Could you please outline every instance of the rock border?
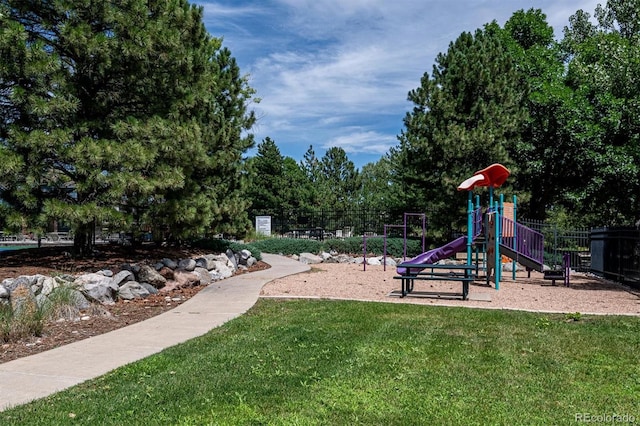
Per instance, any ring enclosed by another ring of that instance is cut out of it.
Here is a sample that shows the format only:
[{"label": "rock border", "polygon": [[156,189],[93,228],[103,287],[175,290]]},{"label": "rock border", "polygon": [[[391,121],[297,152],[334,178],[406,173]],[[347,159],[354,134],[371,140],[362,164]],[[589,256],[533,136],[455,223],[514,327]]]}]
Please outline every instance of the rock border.
[{"label": "rock border", "polygon": [[193,258],[177,259],[164,258],[153,265],[130,263],[122,264],[119,271],[105,270],[77,275],[63,274],[54,276],[36,275],[4,279],[0,284],[0,305],[9,305],[14,315],[26,310],[32,310],[44,306],[51,301],[50,297],[54,294],[56,289],[63,288],[69,289],[68,301],[77,309],[86,310],[94,304],[113,305],[118,300],[142,299],[161,292],[167,292],[174,289],[205,285],[231,277],[239,270],[245,270],[257,263],[257,259],[246,249],[236,252],[229,249],[223,254],[207,254]]}]

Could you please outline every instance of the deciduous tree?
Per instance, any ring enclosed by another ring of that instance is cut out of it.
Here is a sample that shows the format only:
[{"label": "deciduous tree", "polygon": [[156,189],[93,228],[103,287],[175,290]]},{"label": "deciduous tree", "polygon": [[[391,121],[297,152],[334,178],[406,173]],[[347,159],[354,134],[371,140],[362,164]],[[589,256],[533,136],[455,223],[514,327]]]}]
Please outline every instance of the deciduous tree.
[{"label": "deciduous tree", "polygon": [[579,155],[584,164],[580,188],[568,192],[572,197],[564,203],[589,225],[609,225],[634,223],[640,216],[640,26],[640,1],[609,0],[605,6],[597,6],[595,13],[597,24],[591,24],[588,13],[579,10],[570,20],[570,26],[566,28],[563,46],[571,60],[568,65],[567,84],[581,103],[574,120],[589,130],[579,142],[581,150],[574,150],[571,155]]}]

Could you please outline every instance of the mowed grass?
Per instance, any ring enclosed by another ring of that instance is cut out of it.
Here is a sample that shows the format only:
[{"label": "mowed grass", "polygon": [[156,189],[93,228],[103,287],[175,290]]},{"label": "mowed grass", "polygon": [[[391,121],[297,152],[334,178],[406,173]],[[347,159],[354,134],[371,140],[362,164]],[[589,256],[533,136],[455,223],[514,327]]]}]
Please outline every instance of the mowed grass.
[{"label": "mowed grass", "polygon": [[521,312],[343,301],[262,300],[246,314],[201,337],[42,400],[0,413],[0,424],[41,425],[73,424],[100,425],[255,425],[363,424],[370,425],[481,424],[574,424],[577,415],[631,415],[640,420],[640,318],[549,315]]}]

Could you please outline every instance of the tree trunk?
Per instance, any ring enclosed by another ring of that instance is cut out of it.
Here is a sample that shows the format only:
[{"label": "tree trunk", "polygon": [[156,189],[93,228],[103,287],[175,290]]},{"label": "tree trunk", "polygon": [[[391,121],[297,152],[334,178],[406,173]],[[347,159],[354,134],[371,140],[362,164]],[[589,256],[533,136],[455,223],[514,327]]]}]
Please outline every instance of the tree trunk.
[{"label": "tree trunk", "polygon": [[93,236],[94,230],[93,222],[89,222],[91,223],[82,224],[78,226],[75,232],[74,239],[74,249],[73,249],[75,256],[80,257],[84,257],[92,253],[94,244],[94,240]]}]

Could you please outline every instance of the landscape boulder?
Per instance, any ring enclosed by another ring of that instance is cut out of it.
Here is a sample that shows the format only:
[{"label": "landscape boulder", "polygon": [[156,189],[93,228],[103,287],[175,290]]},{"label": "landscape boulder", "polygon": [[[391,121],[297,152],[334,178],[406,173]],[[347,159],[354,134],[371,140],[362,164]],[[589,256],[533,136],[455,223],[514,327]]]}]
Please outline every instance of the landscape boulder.
[{"label": "landscape boulder", "polygon": [[249,259],[253,256],[252,255],[250,251],[246,249],[242,249],[238,254],[238,264],[248,266]]},{"label": "landscape boulder", "polygon": [[167,281],[161,274],[152,267],[148,265],[142,265],[139,269],[137,276],[138,278],[138,282],[145,282],[150,284],[156,288],[159,289],[166,285]]},{"label": "landscape boulder", "polygon": [[[503,271],[508,272],[513,272],[514,268],[514,266],[513,262],[508,262],[503,264]],[[515,266],[515,271],[519,271],[520,270],[519,266],[520,265],[516,263]]]},{"label": "landscape boulder", "polygon": [[315,255],[311,253],[306,252],[304,253],[300,253],[299,256],[299,260],[301,263],[310,264],[318,264],[323,262],[323,261],[322,257]]},{"label": "landscape boulder", "polygon": [[39,288],[36,294],[39,294],[45,296],[49,296],[59,285],[60,287],[60,282],[55,279],[56,278],[50,277],[45,277],[39,284]]},{"label": "landscape boulder", "polygon": [[165,258],[161,260],[161,263],[165,266],[171,269],[175,269],[178,267],[178,263],[177,262],[173,260],[168,258]]},{"label": "landscape boulder", "polygon": [[171,269],[165,266],[164,266],[157,272],[168,281],[170,281],[174,279],[174,270]]},{"label": "landscape boulder", "polygon": [[211,255],[207,255],[196,259],[196,267],[203,268],[209,271],[215,269],[215,257]]},{"label": "landscape boulder", "polygon": [[238,262],[236,256],[236,254],[231,249],[227,249],[225,254],[231,263],[234,271],[237,270],[238,266]]},{"label": "landscape boulder", "polygon": [[10,292],[9,291],[4,285],[0,284],[0,303],[4,301],[8,302],[10,296]]},{"label": "landscape boulder", "polygon": [[196,267],[196,261],[192,259],[183,259],[179,261],[177,270],[178,269],[185,271],[192,272]]},{"label": "landscape boulder", "polygon": [[206,268],[200,267],[196,267],[193,273],[197,275],[199,279],[201,285],[207,285],[211,283],[212,282],[212,278],[210,272]]},{"label": "landscape boulder", "polygon": [[385,265],[391,267],[395,267],[397,266],[397,262],[393,258],[389,257],[386,257],[386,259],[383,259],[383,262],[387,264]]},{"label": "landscape boulder", "polygon": [[19,317],[23,315],[28,316],[34,315],[38,307],[35,296],[27,282],[23,281],[15,287],[11,293],[10,301],[12,310],[14,316]]},{"label": "landscape boulder", "polygon": [[139,283],[134,281],[129,281],[120,286],[118,294],[121,299],[130,300],[149,297],[150,293],[147,288]]},{"label": "landscape boulder", "polygon": [[233,271],[227,264],[226,262],[221,261],[217,260],[219,261],[214,261],[215,265],[215,270],[222,279],[228,278],[232,276],[234,272]]},{"label": "landscape boulder", "polygon": [[159,290],[151,285],[152,284],[144,283],[138,283],[148,291],[150,295],[154,295],[159,293]]},{"label": "landscape boulder", "polygon": [[33,283],[36,282],[37,278],[30,276],[18,276],[20,277],[6,279],[1,282],[7,290],[11,293],[18,287],[25,285],[30,288]]},{"label": "landscape boulder", "polygon": [[83,310],[87,309],[91,307],[91,302],[87,300],[87,299],[79,290],[75,289],[70,289],[71,293],[69,299],[73,307],[79,310]]},{"label": "landscape boulder", "polygon": [[118,286],[114,284],[111,278],[97,273],[91,273],[79,276],[73,283],[85,297],[99,303],[109,305],[114,304],[117,298]]},{"label": "landscape boulder", "polygon": [[212,271],[208,271],[212,282],[219,281],[223,279],[224,279],[221,274],[218,271],[214,270],[210,270]]},{"label": "landscape boulder", "polygon": [[200,279],[199,274],[191,271],[179,271],[174,272],[174,280],[177,284],[177,288],[187,288],[196,286],[200,284]]},{"label": "landscape boulder", "polygon": [[115,285],[119,287],[123,286],[126,283],[130,281],[134,281],[135,280],[135,276],[134,275],[131,271],[123,270],[115,274],[112,278],[112,280]]}]

